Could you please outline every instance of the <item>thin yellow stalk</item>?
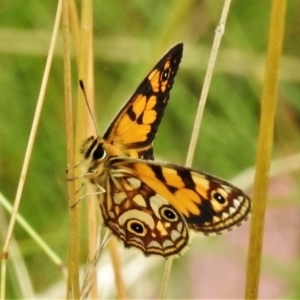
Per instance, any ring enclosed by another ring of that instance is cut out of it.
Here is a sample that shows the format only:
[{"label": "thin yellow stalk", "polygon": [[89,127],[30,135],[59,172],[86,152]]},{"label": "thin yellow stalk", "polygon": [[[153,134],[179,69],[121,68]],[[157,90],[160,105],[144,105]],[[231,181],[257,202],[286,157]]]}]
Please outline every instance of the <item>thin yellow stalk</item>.
[{"label": "thin yellow stalk", "polygon": [[51,40],[44,72],[41,86],[34,117],[30,134],[23,164],[19,181],[11,217],[5,242],[2,250],[1,257],[1,272],[0,295],[0,299],[5,299],[6,285],[6,264],[7,262],[9,245],[12,235],[22,194],[28,170],[29,163],[36,135],[38,125],[43,104],[45,92],[53,57],[54,49],[56,42],[57,34],[59,26],[61,14],[61,1],[59,1],[55,20],[53,32]]},{"label": "thin yellow stalk", "polygon": [[171,271],[172,270],[173,260],[172,258],[166,260],[164,268],[163,279],[160,294],[160,298],[161,300],[166,299],[167,293],[167,288],[169,283]]},{"label": "thin yellow stalk", "polygon": [[191,167],[195,151],[199,133],[200,131],[200,127],[205,106],[212,76],[217,56],[221,41],[223,35],[225,30],[225,26],[231,2],[231,0],[225,0],[221,16],[220,21],[217,27],[213,44],[209,59],[209,60],[201,94],[197,111],[189,147],[186,162],[186,166]]},{"label": "thin yellow stalk", "polygon": [[[78,64],[79,74],[79,79],[83,81],[85,86],[87,98],[90,104],[89,105],[92,111],[94,106],[94,83],[93,60],[93,19],[92,14],[93,8],[92,1],[82,1],[82,10],[80,30],[80,43]],[[87,132],[89,136],[92,131],[93,135],[95,132],[94,124],[92,124],[92,119],[88,112],[82,91],[78,89],[77,111],[76,118],[76,138],[75,142],[76,154],[78,154],[82,141],[86,138]],[[89,209],[87,210],[88,216],[88,238],[89,256],[91,260],[95,256],[97,236],[98,232],[96,206],[97,202],[94,197],[89,197],[87,204]],[[95,272],[87,272],[88,278],[92,283],[89,286],[91,287],[90,292],[92,298],[97,298],[97,278]],[[86,297],[86,289],[85,284],[83,284],[81,297]],[[82,159],[77,155],[77,162]],[[75,21],[73,27],[78,28]],[[91,189],[89,185],[87,189]],[[83,281],[86,282],[86,277]]]},{"label": "thin yellow stalk", "polygon": [[[225,0],[219,24],[217,28],[209,60],[205,78],[203,87],[200,98],[193,129],[192,134],[185,165],[189,167],[192,165],[195,150],[200,129],[200,126],[205,105],[209,89],[214,67],[220,44],[224,31],[231,0]],[[166,261],[160,295],[160,299],[166,299],[167,288],[172,268],[173,258],[166,260]]]},{"label": "thin yellow stalk", "polygon": [[112,237],[109,242],[109,250],[112,262],[114,273],[115,280],[117,291],[117,299],[126,299],[126,290],[125,285],[122,274],[122,267],[120,259],[116,241],[114,237]]},{"label": "thin yellow stalk", "polygon": [[[85,34],[84,38],[90,38],[89,43],[86,43],[86,48],[82,47],[83,53],[88,50],[88,57],[83,58],[87,60],[87,65],[85,66],[86,70],[81,73],[82,75],[86,74],[87,90],[87,96],[91,104],[90,106],[93,112],[94,87],[93,57],[92,18],[92,7],[91,5],[84,11],[83,7],[82,28],[86,30],[81,34]],[[95,210],[95,200],[93,196],[88,202],[88,209],[89,247],[89,255],[91,260],[95,256],[96,248],[97,235],[100,234],[99,228],[97,225],[97,214]],[[124,299],[125,295],[125,285],[122,277],[121,266],[118,256],[118,252],[116,244],[114,242],[110,244],[109,250],[111,254],[113,265],[116,282],[118,297],[118,299]],[[91,281],[93,282],[91,290],[91,297],[96,299],[97,295],[97,277],[95,272],[91,277]],[[95,134],[95,130],[92,118],[89,115],[86,120],[88,125],[87,128],[88,128],[87,132],[90,133]],[[88,185],[88,189],[90,189],[92,185]],[[86,106],[84,111],[87,111]],[[85,77],[80,77],[81,79]]]},{"label": "thin yellow stalk", "polygon": [[[93,36],[92,31],[93,27],[92,10],[92,1],[82,1],[82,11],[80,31],[80,46],[79,44],[77,32],[77,15],[73,4],[69,10],[72,13],[71,18],[72,30],[75,40],[75,44],[79,45],[79,60],[78,58],[79,79],[83,80],[88,101],[92,112],[94,111],[94,83],[93,60]],[[85,139],[87,132],[88,135],[95,134],[95,128],[91,116],[87,114],[88,110],[84,101],[82,91],[79,89],[78,94],[76,122],[76,131],[75,148],[79,149],[83,140]],[[95,256],[97,236],[99,233],[97,223],[98,222],[96,209],[99,209],[96,204],[96,197],[89,197],[87,214],[88,212],[88,240],[90,263],[94,262]],[[82,298],[86,297],[90,290],[91,298],[97,298],[97,280],[96,273],[90,270],[86,273],[87,278],[84,278],[84,283],[82,289]],[[123,298],[124,293],[124,284],[121,275],[121,269],[120,264],[113,263],[115,275],[117,282],[117,286],[123,286],[123,288],[119,297]],[[117,251],[114,244],[110,247],[112,256],[116,261]],[[88,185],[88,193],[94,192],[89,190],[92,186]],[[75,161],[79,161],[82,159],[78,156]]]},{"label": "thin yellow stalk", "polygon": [[286,4],[285,0],[272,0],[270,27],[266,67],[262,97],[262,103],[257,154],[255,179],[254,183],[253,206],[253,216],[251,222],[250,242],[248,255],[245,299],[257,299],[259,287],[260,270],[261,262],[261,256],[264,225],[264,219],[266,207],[269,176],[269,172],[273,142],[274,122],[277,102],[278,76],[281,54],[282,44],[284,32],[284,27]]},{"label": "thin yellow stalk", "polygon": [[69,0],[68,3],[69,15],[71,34],[72,32],[72,40],[74,44],[74,45],[75,54],[77,61],[79,57],[80,41],[80,29],[78,15],[77,9],[76,5],[75,0]]},{"label": "thin yellow stalk", "polygon": [[[98,235],[99,235],[99,228],[98,224],[99,220],[97,213],[99,209],[97,198],[95,195],[89,197],[87,204],[88,208],[87,212],[88,216],[87,218],[88,222],[88,246],[89,260],[91,263],[96,255]],[[94,60],[93,42],[92,27],[92,19],[91,22],[90,42],[88,62],[86,93],[87,91],[87,96],[91,110],[94,112],[94,70],[93,66]],[[95,267],[90,277],[90,285],[91,287],[90,292],[90,296],[92,300],[98,298],[98,284],[96,268],[96,263]],[[91,116],[88,116],[87,121],[87,130],[88,136],[94,135],[97,130]],[[87,193],[94,193],[93,187],[89,184],[87,187]],[[82,288],[82,294],[84,289],[84,285]]]},{"label": "thin yellow stalk", "polygon": [[[63,5],[62,24],[64,47],[63,55],[64,65],[64,78],[65,100],[66,125],[67,145],[68,175],[70,179],[75,177],[74,167],[75,163],[74,151],[73,128],[72,96],[71,81],[71,65],[70,42],[69,13],[68,0],[63,0]],[[75,195],[76,185],[74,180],[70,180],[68,183],[68,193],[70,212],[70,230],[69,253],[69,260],[68,267],[69,271],[68,275],[67,294],[67,299],[79,299],[80,294],[79,281],[79,205],[75,205],[76,201]]]},{"label": "thin yellow stalk", "polygon": [[[92,263],[95,256],[96,256],[97,244],[97,235],[99,234],[98,229],[98,224],[99,220],[97,218],[96,210],[100,208],[96,206],[98,206],[97,204],[97,200],[95,196],[91,196],[93,197],[90,197],[87,204],[88,206],[87,215],[88,213],[88,239],[89,255],[89,259],[90,263]],[[92,275],[90,275],[90,280],[91,284],[90,295],[91,299],[97,299],[98,297],[98,287],[97,274],[94,269],[92,273]],[[83,286],[81,290],[82,290],[82,295],[83,297],[84,286]]]},{"label": "thin yellow stalk", "polygon": [[121,271],[121,263],[117,247],[117,242],[115,237],[114,237],[112,238],[111,238],[109,243],[109,247],[111,258],[113,264],[115,279],[117,290],[118,300],[123,300],[127,299],[126,290]]}]

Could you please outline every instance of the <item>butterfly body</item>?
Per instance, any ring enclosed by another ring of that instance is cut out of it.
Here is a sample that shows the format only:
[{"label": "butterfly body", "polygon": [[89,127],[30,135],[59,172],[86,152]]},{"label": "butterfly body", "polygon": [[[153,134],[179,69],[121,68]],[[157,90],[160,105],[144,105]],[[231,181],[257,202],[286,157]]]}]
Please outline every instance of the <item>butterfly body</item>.
[{"label": "butterfly body", "polygon": [[84,157],[86,169],[83,175],[99,189],[99,202],[103,217],[104,223],[117,237],[121,239],[126,247],[134,247],[142,250],[145,255],[159,255],[165,257],[176,256],[182,253],[189,243],[190,230],[202,232],[206,235],[230,230],[246,219],[251,207],[250,199],[243,192],[226,181],[202,172],[172,164],[163,163],[154,161],[152,143],[163,115],[182,55],[183,45],[179,44],[170,49],[150,72],[111,124],[102,138],[90,137],[85,143],[81,151]]}]

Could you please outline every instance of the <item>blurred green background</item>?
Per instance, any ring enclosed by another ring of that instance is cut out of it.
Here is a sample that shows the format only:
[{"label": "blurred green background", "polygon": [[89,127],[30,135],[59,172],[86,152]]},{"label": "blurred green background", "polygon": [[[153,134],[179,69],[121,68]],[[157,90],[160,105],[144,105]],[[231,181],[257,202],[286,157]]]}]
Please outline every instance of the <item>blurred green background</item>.
[{"label": "blurred green background", "polygon": [[[155,141],[155,155],[157,160],[184,164],[211,46],[224,2],[219,0],[177,1],[166,0],[130,1],[114,0],[110,1],[94,1],[95,81],[96,116],[100,131],[104,132],[109,123],[150,69],[171,46],[181,41],[185,44],[184,54],[167,109]],[[229,180],[247,169],[254,168],[258,127],[271,1],[232,1],[231,7],[208,98],[193,167]],[[43,73],[57,5],[55,1],[16,1],[1,2],[0,10],[0,192],[12,203],[15,196]],[[44,105],[20,208],[20,212],[50,246],[67,263],[69,227],[68,203],[66,185],[66,142],[63,79],[62,40],[60,35],[48,84]],[[291,164],[284,162],[271,179],[268,206],[260,294],[261,298],[300,298],[299,229],[299,156]],[[243,298],[244,290],[249,221],[247,224],[222,237],[195,238],[188,253],[175,262],[169,288],[169,296],[173,298]],[[299,153],[300,145],[299,131],[300,125],[300,10],[298,0],[289,0],[287,8],[286,25],[280,76],[279,99],[274,140],[274,161]],[[16,225],[14,234],[28,273],[35,295],[41,298],[63,298],[66,285],[59,271],[22,228]],[[120,246],[129,298],[151,298],[158,296],[164,261],[159,258],[144,258],[138,251],[124,250]],[[20,288],[20,279],[16,277],[10,262],[7,280],[7,298],[23,298],[29,295]],[[108,269],[100,283],[102,294],[107,298],[116,296],[112,278]],[[2,248],[9,216],[0,205],[0,244]],[[237,184],[251,196],[252,174],[243,177]],[[82,241],[82,265],[86,262],[87,240],[83,220]],[[109,257],[104,256],[98,266],[102,271],[109,267]],[[77,90],[75,59],[73,63],[74,79],[73,83],[74,97]]]}]

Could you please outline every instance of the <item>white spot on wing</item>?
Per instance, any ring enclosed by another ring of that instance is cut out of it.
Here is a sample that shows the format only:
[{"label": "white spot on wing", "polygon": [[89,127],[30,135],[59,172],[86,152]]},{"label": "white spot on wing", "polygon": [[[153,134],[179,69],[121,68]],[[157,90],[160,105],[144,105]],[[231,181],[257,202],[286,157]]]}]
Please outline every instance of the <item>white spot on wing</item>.
[{"label": "white spot on wing", "polygon": [[234,199],[233,202],[234,205],[237,209],[239,207],[240,203],[237,199]]},{"label": "white spot on wing", "polygon": [[183,225],[180,221],[180,224],[179,222],[177,228],[179,232],[182,232]]},{"label": "white spot on wing", "polygon": [[173,242],[169,240],[165,240],[163,243],[163,248],[166,248],[174,245],[174,243]]},{"label": "white spot on wing", "polygon": [[176,231],[177,230],[172,230],[171,234],[171,238],[174,242],[181,237],[181,236],[180,232]]},{"label": "white spot on wing", "polygon": [[232,214],[234,214],[236,212],[236,208],[232,207],[229,208],[229,213]]},{"label": "white spot on wing", "polygon": [[161,243],[160,245],[157,241],[154,240],[152,241],[148,244],[148,248],[154,247],[152,248],[158,248],[162,249]]},{"label": "white spot on wing", "polygon": [[225,219],[227,219],[229,216],[229,214],[225,212],[222,214],[222,218]]},{"label": "white spot on wing", "polygon": [[216,216],[213,216],[213,222],[217,223],[218,222],[220,221],[220,218]]},{"label": "white spot on wing", "polygon": [[239,196],[238,199],[238,200],[242,202],[244,199],[244,197],[243,196]]},{"label": "white spot on wing", "polygon": [[114,201],[116,204],[121,204],[126,198],[127,197],[125,193],[123,192],[119,192],[121,193],[116,193],[113,195]]},{"label": "white spot on wing", "polygon": [[137,194],[138,195],[134,196],[133,201],[138,205],[142,207],[147,207],[145,199],[141,196],[143,195]]},{"label": "white spot on wing", "polygon": [[127,180],[131,186],[135,189],[139,189],[141,185],[141,181],[136,178],[132,177],[128,178]]}]

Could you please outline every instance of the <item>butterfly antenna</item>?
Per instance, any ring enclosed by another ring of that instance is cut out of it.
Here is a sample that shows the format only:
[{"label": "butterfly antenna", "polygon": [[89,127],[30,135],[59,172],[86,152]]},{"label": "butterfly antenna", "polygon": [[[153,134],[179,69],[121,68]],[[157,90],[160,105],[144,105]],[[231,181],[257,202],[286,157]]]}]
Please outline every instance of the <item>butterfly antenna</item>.
[{"label": "butterfly antenna", "polygon": [[90,115],[94,126],[98,137],[99,137],[99,134],[97,126],[95,120],[94,116],[92,112],[91,108],[87,99],[87,97],[84,84],[82,80],[80,79],[79,81],[80,87],[83,93],[86,104]]}]

